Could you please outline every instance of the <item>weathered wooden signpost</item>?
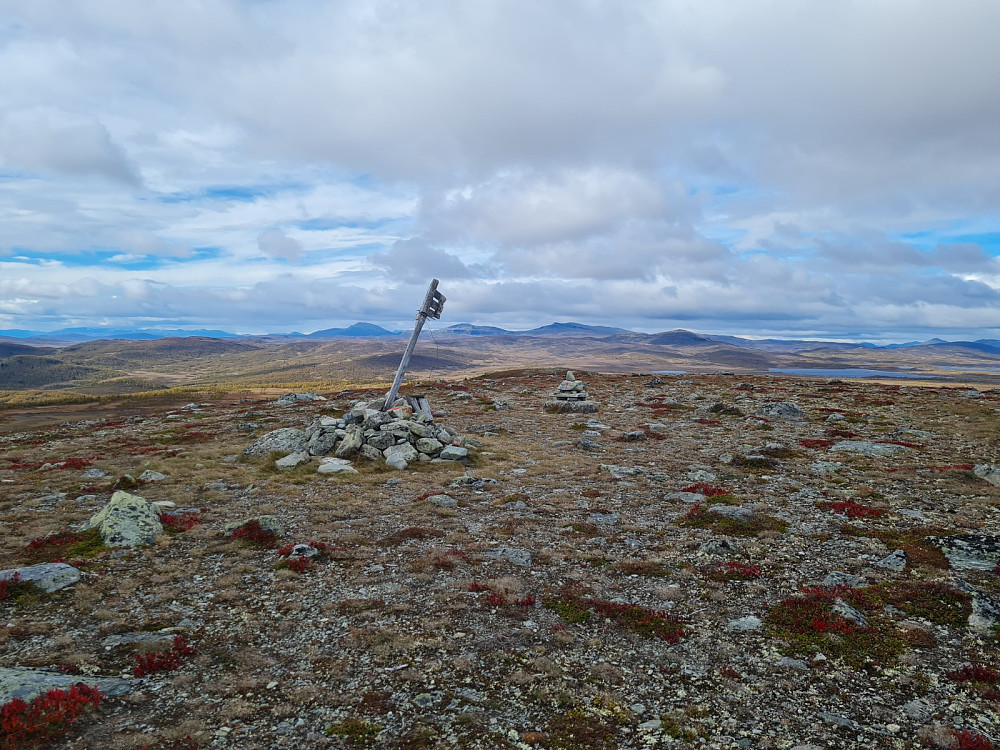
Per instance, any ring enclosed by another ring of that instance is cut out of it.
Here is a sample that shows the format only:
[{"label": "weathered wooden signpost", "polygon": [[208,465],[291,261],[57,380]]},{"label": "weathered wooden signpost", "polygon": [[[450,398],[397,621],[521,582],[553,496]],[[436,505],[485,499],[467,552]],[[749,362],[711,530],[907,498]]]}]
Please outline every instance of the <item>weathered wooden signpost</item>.
[{"label": "weathered wooden signpost", "polygon": [[403,355],[393,382],[383,404],[382,411],[386,411],[390,409],[397,397],[398,391],[422,328],[427,318],[440,319],[444,303],[446,299],[437,289],[439,281],[434,278],[430,284],[421,307],[415,317],[415,327]]}]

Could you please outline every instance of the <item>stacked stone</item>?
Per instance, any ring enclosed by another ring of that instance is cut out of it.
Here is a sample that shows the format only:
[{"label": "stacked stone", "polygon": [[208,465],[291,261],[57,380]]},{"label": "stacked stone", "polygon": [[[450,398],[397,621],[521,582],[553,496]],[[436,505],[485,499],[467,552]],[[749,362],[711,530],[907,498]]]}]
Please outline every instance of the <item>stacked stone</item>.
[{"label": "stacked stone", "polygon": [[[426,413],[415,414],[413,409],[400,398],[390,410],[384,412],[366,402],[357,402],[340,418],[325,416],[317,420],[305,431],[284,428],[265,435],[243,451],[247,456],[265,456],[277,451],[289,454],[275,463],[281,468],[293,468],[315,457],[332,456],[340,461],[325,459],[320,467],[321,473],[334,473],[338,470],[350,471],[349,460],[359,457],[374,461],[382,461],[396,469],[404,469],[413,462],[465,461],[468,457],[469,448],[478,449],[483,445],[474,439],[463,437],[448,427],[435,425]],[[274,441],[282,432],[280,444]]]},{"label": "stacked stone", "polygon": [[560,383],[556,392],[553,396],[554,400],[546,402],[544,406],[545,410],[550,412],[571,413],[593,413],[597,411],[596,405],[588,401],[589,396],[585,389],[585,384],[581,381],[577,380],[571,371],[567,371],[565,380]]},{"label": "stacked stone", "polygon": [[588,395],[585,389],[585,385],[582,381],[576,380],[572,371],[567,371],[566,378],[558,387],[554,397],[559,400],[577,400],[582,401],[587,399]]}]

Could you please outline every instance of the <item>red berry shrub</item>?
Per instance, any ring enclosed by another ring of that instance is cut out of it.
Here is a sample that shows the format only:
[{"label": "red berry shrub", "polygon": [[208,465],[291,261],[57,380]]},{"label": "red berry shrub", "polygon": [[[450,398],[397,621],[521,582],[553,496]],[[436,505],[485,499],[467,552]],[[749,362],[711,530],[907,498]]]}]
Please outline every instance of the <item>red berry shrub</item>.
[{"label": "red berry shrub", "polygon": [[81,683],[73,686],[68,690],[51,690],[28,703],[21,699],[16,698],[0,707],[0,750],[21,750],[38,745],[65,733],[70,725],[88,705],[98,706],[103,696],[96,687],[89,687]]},{"label": "red berry shrub", "polygon": [[170,671],[178,669],[181,665],[183,657],[195,653],[194,649],[188,645],[182,636],[176,636],[173,640],[173,646],[170,651],[160,651],[143,654],[136,656],[136,665],[133,669],[134,676],[139,677],[161,671]]}]

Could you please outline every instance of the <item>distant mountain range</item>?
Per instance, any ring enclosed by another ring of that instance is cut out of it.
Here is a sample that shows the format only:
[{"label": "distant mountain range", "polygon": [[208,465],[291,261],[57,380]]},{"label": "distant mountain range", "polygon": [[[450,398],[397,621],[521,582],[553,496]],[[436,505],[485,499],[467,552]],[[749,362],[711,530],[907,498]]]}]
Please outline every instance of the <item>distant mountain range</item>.
[{"label": "distant mountain range", "polygon": [[[721,344],[773,353],[797,353],[836,349],[894,349],[914,347],[957,347],[989,354],[1000,354],[1000,340],[948,341],[936,338],[921,342],[917,341],[879,346],[864,342],[836,342],[809,340],[754,339],[725,335],[700,334],[680,329],[651,334],[640,333],[621,328],[590,325],[574,322],[557,322],[528,330],[510,330],[498,327],[459,323],[434,332],[437,337],[593,337],[609,340],[618,339],[623,343],[678,347],[707,346]],[[390,330],[373,323],[357,322],[345,328],[329,328],[306,334],[296,332],[271,334],[265,336],[238,334],[212,329],[115,329],[76,327],[47,332],[18,329],[0,330],[0,357],[29,353],[33,348],[59,346],[102,340],[152,341],[166,338],[255,339],[280,340],[284,339],[311,340],[365,339],[386,340],[405,338],[410,331]]]}]

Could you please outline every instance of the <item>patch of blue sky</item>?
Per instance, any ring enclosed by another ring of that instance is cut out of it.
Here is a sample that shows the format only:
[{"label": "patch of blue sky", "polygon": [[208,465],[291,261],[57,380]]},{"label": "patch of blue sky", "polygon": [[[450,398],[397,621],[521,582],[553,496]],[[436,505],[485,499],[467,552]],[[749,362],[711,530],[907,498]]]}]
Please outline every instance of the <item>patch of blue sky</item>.
[{"label": "patch of blue sky", "polygon": [[172,193],[157,196],[155,200],[162,203],[185,203],[209,201],[240,202],[251,203],[261,198],[272,197],[282,192],[307,190],[310,186],[297,182],[277,182],[273,183],[252,185],[224,185],[209,187],[194,191]]},{"label": "patch of blue sky", "polygon": [[948,228],[938,228],[892,235],[891,239],[902,241],[922,249],[931,250],[942,244],[976,244],[980,246],[986,251],[994,255],[1000,255],[1000,229],[980,231],[972,230],[966,222],[955,224]]},{"label": "patch of blue sky", "polygon": [[372,219],[367,221],[345,220],[334,217],[320,217],[292,222],[293,226],[304,231],[323,231],[339,229],[382,230],[394,226],[398,227],[402,224],[409,225],[409,220],[402,222],[396,217]]}]

